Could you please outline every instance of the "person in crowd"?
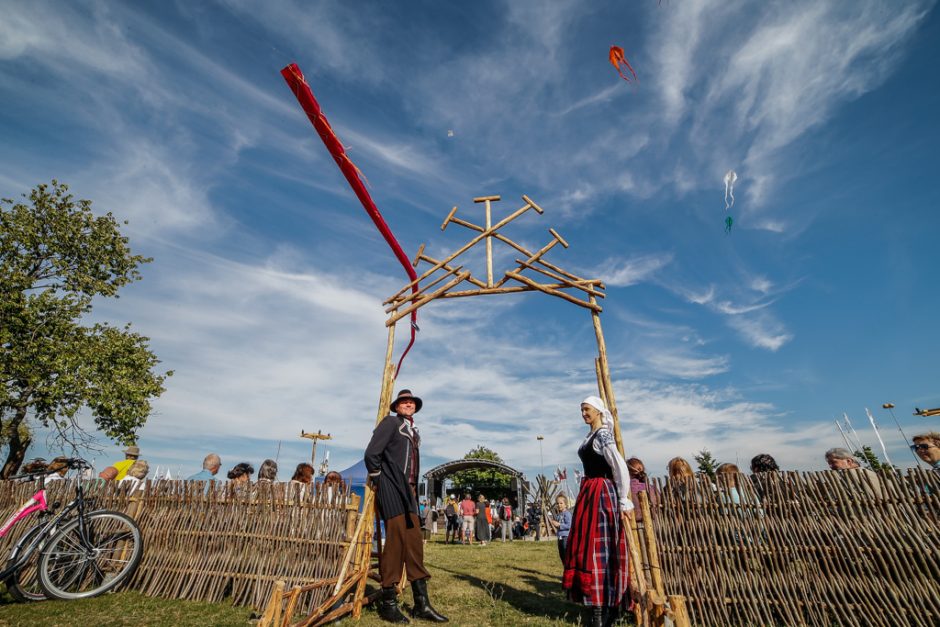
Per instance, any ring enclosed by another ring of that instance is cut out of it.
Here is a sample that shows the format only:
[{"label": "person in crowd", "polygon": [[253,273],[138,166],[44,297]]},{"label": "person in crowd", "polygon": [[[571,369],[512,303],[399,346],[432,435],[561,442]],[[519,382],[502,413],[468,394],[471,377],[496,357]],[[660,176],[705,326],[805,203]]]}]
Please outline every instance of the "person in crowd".
[{"label": "person in crowd", "polygon": [[216,475],[221,467],[221,459],[216,453],[210,453],[204,458],[201,471],[192,475],[186,479],[189,481],[205,481],[207,482],[214,481]]},{"label": "person in crowd", "polygon": [[510,542],[513,539],[512,524],[513,517],[512,508],[508,498],[504,497],[499,507],[499,516],[501,531],[501,541],[506,543],[508,535]]},{"label": "person in crowd", "polygon": [[67,462],[69,458],[65,456],[58,456],[51,461],[45,469],[52,472],[44,477],[44,486],[51,482],[63,480],[67,474],[68,468]]},{"label": "person in crowd", "polygon": [[912,443],[911,448],[919,458],[928,464],[934,472],[940,474],[940,433],[934,432],[927,432],[927,433],[916,435],[912,438]]},{"label": "person in crowd", "polygon": [[522,540],[525,538],[526,530],[522,520],[519,516],[515,516],[513,523],[513,539]]},{"label": "person in crowd", "polygon": [[263,483],[272,484],[277,481],[278,464],[274,460],[266,459],[262,463],[258,471],[258,476],[257,483],[259,484]]},{"label": "person in crowd", "polygon": [[249,482],[252,474],[254,474],[254,468],[248,462],[243,462],[235,465],[227,474],[228,480],[236,484],[240,484]]},{"label": "person in crowd", "polygon": [[295,492],[302,498],[306,495],[307,487],[313,483],[314,469],[312,465],[308,463],[302,462],[297,465],[293,474],[288,484],[292,494]]},{"label": "person in crowd", "polygon": [[751,459],[750,466],[752,475],[751,480],[758,497],[761,502],[765,501],[770,485],[777,477],[780,469],[775,459],[769,454],[763,453],[757,455]]},{"label": "person in crowd", "polygon": [[538,504],[533,502],[529,506],[526,513],[527,531],[531,532],[536,540],[540,540],[541,535],[540,530],[541,514],[542,516],[541,508]]},{"label": "person in crowd", "polygon": [[631,499],[634,504],[634,514],[638,524],[643,522],[643,512],[637,495],[641,492],[645,492],[647,496],[651,508],[658,504],[658,494],[654,486],[650,486],[644,463],[638,457],[632,457],[626,461],[630,476],[630,483]]},{"label": "person in crowd", "polygon": [[869,469],[861,468],[857,460],[851,452],[844,448],[836,447],[826,451],[825,458],[830,470],[845,472],[861,481],[869,496],[880,498],[884,497],[880,479],[876,473]]},{"label": "person in crowd", "polygon": [[327,500],[332,503],[335,495],[337,498],[345,493],[346,486],[341,474],[336,471],[329,471],[325,476],[323,480],[323,485],[327,492]]},{"label": "person in crowd", "polygon": [[436,519],[437,513],[436,509],[431,504],[426,502],[423,520],[424,543],[431,539],[433,525]]},{"label": "person in crowd", "polygon": [[454,495],[450,495],[444,510],[447,523],[445,534],[445,544],[457,541],[457,536],[459,528],[458,515],[458,507]]},{"label": "person in crowd", "polygon": [[34,458],[34,459],[24,464],[20,470],[20,474],[27,475],[44,471],[48,465],[44,458]]},{"label": "person in crowd", "polygon": [[379,514],[385,525],[385,545],[381,555],[379,566],[382,590],[378,606],[379,617],[390,622],[409,622],[397,604],[398,587],[404,571],[411,584],[414,602],[412,617],[437,622],[447,622],[447,618],[437,612],[430,603],[427,582],[431,575],[424,566],[423,548],[417,502],[417,485],[420,474],[420,436],[413,417],[422,409],[423,401],[404,388],[390,405],[391,413],[379,422],[365,451],[364,460],[369,475],[376,487],[376,498]]},{"label": "person in crowd", "polygon": [[306,486],[312,484],[314,473],[314,469],[312,465],[308,463],[302,462],[296,465],[296,467],[290,481],[291,484]]},{"label": "person in crowd", "polygon": [[667,467],[668,480],[666,488],[680,499],[685,500],[690,493],[694,492],[695,473],[688,461],[681,457],[675,457],[668,462]]},{"label": "person in crowd", "polygon": [[475,512],[474,535],[481,545],[485,546],[490,538],[490,529],[486,514],[487,503],[484,495],[480,494],[478,497]]},{"label": "person in crowd", "polygon": [[140,455],[140,449],[135,445],[130,445],[123,451],[125,459],[111,465],[118,471],[117,480],[123,479],[126,475],[128,470],[139,457]]},{"label": "person in crowd", "polygon": [[564,564],[566,548],[571,526],[572,518],[572,514],[568,507],[568,498],[563,494],[556,497],[556,508],[557,512],[550,522],[556,533],[559,556]]},{"label": "person in crowd", "polygon": [[460,514],[462,518],[462,533],[463,537],[462,542],[465,544],[473,544],[473,531],[476,507],[468,492],[464,497],[460,504]]},{"label": "person in crowd", "polygon": [[754,456],[750,463],[751,472],[755,474],[766,472],[778,472],[780,469],[774,458],[771,455],[764,453]]},{"label": "person in crowd", "polygon": [[625,462],[617,448],[613,432],[613,419],[602,400],[595,396],[588,396],[581,404],[581,418],[590,430],[577,451],[583,465],[584,476],[576,502],[564,559],[563,587],[571,599],[590,608],[587,624],[593,627],[605,627],[615,621],[620,608],[629,607],[627,545],[625,517],[631,515],[634,508],[630,493],[630,476]]},{"label": "person in crowd", "polygon": [[99,478],[105,481],[112,481],[116,480],[118,472],[113,466],[109,466],[102,470],[99,474]]},{"label": "person in crowd", "polygon": [[738,478],[740,471],[737,465],[730,463],[722,463],[717,467],[716,472],[717,487],[722,493],[722,500],[727,503],[729,502],[734,505],[740,505],[742,501],[741,495],[738,489]]},{"label": "person in crowd", "polygon": [[146,478],[149,472],[149,465],[147,461],[138,459],[131,466],[128,470],[124,478],[119,480],[119,483],[124,484],[126,483],[131,485],[130,492],[142,488],[142,483]]}]

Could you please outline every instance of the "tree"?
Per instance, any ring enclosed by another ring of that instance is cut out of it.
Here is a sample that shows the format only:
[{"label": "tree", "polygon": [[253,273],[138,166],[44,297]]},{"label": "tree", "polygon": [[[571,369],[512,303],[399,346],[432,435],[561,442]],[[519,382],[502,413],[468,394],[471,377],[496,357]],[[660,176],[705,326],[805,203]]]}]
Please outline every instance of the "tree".
[{"label": "tree", "polygon": [[[491,493],[500,494],[509,491],[512,477],[508,474],[495,469],[487,468],[478,468],[459,471],[451,475],[451,480],[455,486],[489,490]],[[501,463],[504,462],[497,453],[481,445],[469,451],[462,459],[479,459]]]},{"label": "tree", "polygon": [[694,456],[694,460],[697,462],[699,474],[707,476],[714,481],[716,475],[716,471],[719,464],[717,460],[715,460],[710,452],[707,448],[703,448],[698,454]]},{"label": "tree", "polygon": [[877,455],[873,451],[870,446],[864,445],[862,451],[856,450],[852,455],[868,468],[874,471],[883,470],[894,470],[894,467],[890,464],[881,461]]},{"label": "tree", "polygon": [[137,267],[152,260],[132,253],[113,215],[94,216],[90,200],[74,200],[66,185],[53,180],[50,185],[40,184],[26,196],[27,203],[0,199],[0,387],[0,433],[8,455],[0,474],[3,479],[16,472],[22,462],[36,426],[50,429],[63,444],[86,445],[91,437],[78,423],[77,413],[84,408],[90,412],[97,429],[119,444],[132,444],[151,411],[151,400],[164,392],[163,381],[173,373],[156,374],[153,370],[160,361],[149,349],[149,339],[132,331],[129,324],[119,328],[103,323],[84,326],[81,319],[91,312],[94,297],[117,297],[118,288],[141,278]]}]

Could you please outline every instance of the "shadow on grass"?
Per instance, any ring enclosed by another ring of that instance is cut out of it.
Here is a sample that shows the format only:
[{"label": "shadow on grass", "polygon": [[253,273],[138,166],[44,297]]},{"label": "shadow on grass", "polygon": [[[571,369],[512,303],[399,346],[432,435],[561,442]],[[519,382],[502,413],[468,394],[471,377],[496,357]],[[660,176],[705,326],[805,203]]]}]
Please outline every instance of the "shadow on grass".
[{"label": "shadow on grass", "polygon": [[514,587],[505,583],[487,581],[478,577],[449,569],[438,567],[438,569],[449,573],[456,579],[464,581],[484,591],[496,601],[503,601],[524,614],[555,620],[576,621],[582,611],[581,607],[566,600],[559,581],[546,579],[543,573],[527,569],[510,568],[511,571],[525,571],[540,576],[522,575],[517,580],[531,587],[531,590]]}]

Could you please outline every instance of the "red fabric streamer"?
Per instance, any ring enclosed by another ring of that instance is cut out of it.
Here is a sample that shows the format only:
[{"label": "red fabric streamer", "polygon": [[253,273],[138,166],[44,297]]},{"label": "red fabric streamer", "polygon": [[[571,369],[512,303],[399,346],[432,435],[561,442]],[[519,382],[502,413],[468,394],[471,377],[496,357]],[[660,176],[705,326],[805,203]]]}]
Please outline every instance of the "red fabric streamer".
[{"label": "red fabric streamer", "polygon": [[[417,276],[414,268],[376,206],[366,188],[360,179],[361,172],[349,158],[343,146],[330,126],[301,71],[295,62],[280,70],[282,75],[309,119],[368,214],[413,282],[412,293],[418,293]],[[414,344],[417,328],[417,309],[411,312],[411,332],[410,341],[399,361],[396,371],[396,378],[406,355]]]}]

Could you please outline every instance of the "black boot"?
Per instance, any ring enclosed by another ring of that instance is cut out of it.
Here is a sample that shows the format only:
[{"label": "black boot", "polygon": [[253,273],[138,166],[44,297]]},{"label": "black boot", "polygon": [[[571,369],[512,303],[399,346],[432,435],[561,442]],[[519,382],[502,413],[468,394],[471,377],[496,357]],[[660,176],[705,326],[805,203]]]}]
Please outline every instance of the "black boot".
[{"label": "black boot", "polygon": [[414,600],[414,607],[411,613],[412,617],[440,623],[448,622],[448,619],[434,610],[430,603],[428,595],[426,579],[412,581],[412,589]]},{"label": "black boot", "polygon": [[379,617],[386,621],[393,623],[410,623],[409,619],[400,610],[397,597],[397,591],[396,587],[383,587],[378,604],[378,613]]},{"label": "black boot", "polygon": [[589,627],[607,627],[605,620],[607,616],[606,608],[598,606],[593,606],[590,611],[588,623]]}]

